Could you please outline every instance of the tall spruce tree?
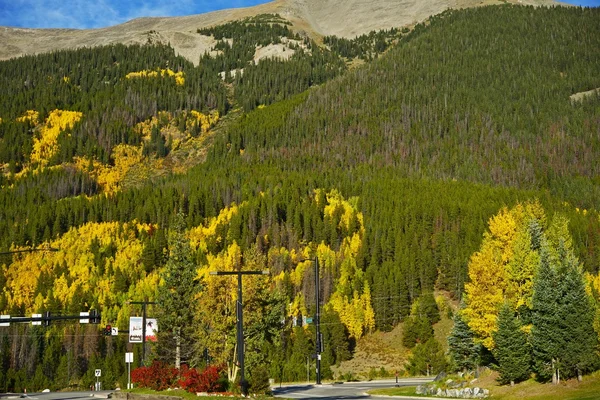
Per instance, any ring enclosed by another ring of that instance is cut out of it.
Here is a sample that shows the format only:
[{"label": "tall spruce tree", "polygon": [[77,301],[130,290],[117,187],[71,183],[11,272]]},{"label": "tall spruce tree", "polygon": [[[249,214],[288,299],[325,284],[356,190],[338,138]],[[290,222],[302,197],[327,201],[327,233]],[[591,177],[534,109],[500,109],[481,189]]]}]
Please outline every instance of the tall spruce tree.
[{"label": "tall spruce tree", "polygon": [[581,374],[592,367],[598,360],[595,350],[598,341],[593,328],[594,315],[589,297],[586,292],[582,274],[578,262],[566,240],[558,240],[558,248],[551,253],[548,241],[543,240],[541,250],[541,264],[534,285],[532,321],[533,325],[531,339],[535,371],[539,379],[547,380],[551,377],[553,383],[558,384],[561,377],[577,376],[581,380]]},{"label": "tall spruce tree", "polygon": [[467,324],[464,320],[461,313],[457,312],[454,317],[454,326],[448,338],[448,351],[455,368],[462,371],[474,370],[479,364],[480,359],[481,345],[474,341],[474,335]]},{"label": "tall spruce tree", "polygon": [[202,287],[196,279],[196,269],[189,242],[185,235],[185,219],[183,213],[179,212],[175,217],[168,236],[169,254],[163,278],[165,282],[159,287],[157,297],[159,330],[158,335],[157,351],[159,358],[169,362],[174,362],[175,367],[179,368],[181,363],[190,360],[194,350],[193,341],[195,307],[194,302],[194,297]]},{"label": "tall spruce tree", "polygon": [[538,379],[544,381],[552,379],[553,383],[557,383],[559,379],[561,348],[564,348],[564,338],[560,331],[561,315],[559,311],[559,302],[560,290],[558,276],[551,264],[550,255],[547,241],[543,240],[540,249],[540,265],[534,283],[534,292],[532,302],[532,323],[531,340],[534,371]]},{"label": "tall spruce tree", "polygon": [[493,335],[496,346],[493,353],[498,363],[498,369],[500,374],[499,381],[502,383],[508,383],[512,384],[528,379],[530,372],[530,355],[525,332],[521,329],[521,325],[515,317],[514,312],[509,304],[505,303],[501,308],[498,319],[498,329]]},{"label": "tall spruce tree", "polygon": [[565,344],[563,357],[563,364],[569,376],[577,376],[581,381],[583,372],[590,370],[592,366],[598,362],[597,349],[597,336],[593,328],[594,320],[594,310],[591,304],[591,300],[586,292],[584,280],[576,258],[570,250],[559,243],[559,267],[562,271],[561,285],[563,286],[562,309],[561,315],[564,328]]}]

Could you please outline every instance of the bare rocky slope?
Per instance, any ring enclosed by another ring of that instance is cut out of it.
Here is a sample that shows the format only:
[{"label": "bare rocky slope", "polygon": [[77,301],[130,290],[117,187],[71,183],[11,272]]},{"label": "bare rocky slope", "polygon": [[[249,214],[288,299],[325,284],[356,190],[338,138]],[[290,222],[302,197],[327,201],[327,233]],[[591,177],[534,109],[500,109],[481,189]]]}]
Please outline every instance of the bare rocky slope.
[{"label": "bare rocky slope", "polygon": [[552,0],[346,0],[342,2],[338,0],[276,0],[269,3],[249,8],[233,9],[182,17],[140,18],[118,25],[106,28],[85,30],[65,29],[31,29],[0,27],[0,60],[48,51],[122,43],[126,44],[143,43],[150,41],[170,43],[177,53],[196,63],[204,52],[209,50],[214,42],[212,38],[196,34],[197,29],[264,13],[277,13],[292,22],[294,29],[315,37],[326,35],[334,35],[350,38],[370,31],[410,25],[449,8],[458,8],[507,3],[541,5],[557,4]]}]

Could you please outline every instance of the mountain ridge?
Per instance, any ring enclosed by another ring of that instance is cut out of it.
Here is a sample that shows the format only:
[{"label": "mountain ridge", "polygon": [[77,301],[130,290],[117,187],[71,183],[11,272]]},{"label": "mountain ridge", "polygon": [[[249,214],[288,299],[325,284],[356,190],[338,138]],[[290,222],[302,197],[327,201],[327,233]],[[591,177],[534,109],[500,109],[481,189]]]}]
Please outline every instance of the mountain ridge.
[{"label": "mountain ridge", "polygon": [[449,8],[462,8],[486,5],[509,3],[540,6],[560,4],[552,0],[512,0],[508,1],[494,0],[429,0],[425,2],[416,0],[382,0],[375,2],[360,0],[351,0],[340,4],[332,0],[277,0],[253,7],[221,10],[208,13],[177,17],[145,17],[134,19],[118,25],[102,28],[81,30],[56,28],[44,29],[0,27],[0,60],[60,50],[115,44],[140,44],[156,41],[163,43],[170,43],[178,54],[197,64],[204,53],[210,50],[214,42],[196,33],[196,29],[217,25],[251,16],[268,13],[277,13],[291,22],[294,30],[314,38],[329,35],[350,38],[375,30],[406,26],[422,21]]}]

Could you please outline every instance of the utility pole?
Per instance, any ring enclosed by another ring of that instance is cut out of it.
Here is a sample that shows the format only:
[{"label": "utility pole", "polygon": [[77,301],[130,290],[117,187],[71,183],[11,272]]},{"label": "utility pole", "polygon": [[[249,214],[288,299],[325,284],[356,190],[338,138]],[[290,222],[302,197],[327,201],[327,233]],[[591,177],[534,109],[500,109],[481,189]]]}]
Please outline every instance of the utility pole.
[{"label": "utility pole", "polygon": [[40,248],[24,249],[18,250],[6,251],[0,252],[0,255],[9,255],[13,254],[24,253],[42,251],[58,252],[59,250],[60,249],[49,247],[42,247],[44,248]]},{"label": "utility pole", "polygon": [[269,275],[269,271],[241,271],[241,265],[239,271],[212,271],[208,274],[217,276],[228,275],[237,275],[238,285],[238,292],[237,290],[238,297],[236,305],[237,331],[236,339],[238,351],[238,362],[240,370],[240,383],[242,395],[247,397],[248,393],[247,383],[245,379],[244,352],[243,320],[242,284],[242,275]]},{"label": "utility pole", "polygon": [[155,302],[145,301],[130,301],[129,304],[138,304],[142,305],[142,355],[140,359],[139,364],[141,366],[145,365],[145,360],[146,338],[146,306],[150,304],[156,304]]},{"label": "utility pole", "polygon": [[319,261],[317,256],[315,256],[315,287],[316,309],[315,321],[316,331],[316,384],[319,385],[321,384],[321,353],[323,350],[322,336],[320,332],[320,286],[319,265]]}]

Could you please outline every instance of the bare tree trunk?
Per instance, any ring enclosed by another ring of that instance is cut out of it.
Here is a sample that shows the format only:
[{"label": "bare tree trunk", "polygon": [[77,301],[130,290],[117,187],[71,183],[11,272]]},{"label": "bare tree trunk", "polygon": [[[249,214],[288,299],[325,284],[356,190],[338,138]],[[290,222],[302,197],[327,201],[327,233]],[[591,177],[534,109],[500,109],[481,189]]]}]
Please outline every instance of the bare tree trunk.
[{"label": "bare tree trunk", "polygon": [[231,382],[235,382],[239,368],[236,361],[237,359],[237,343],[234,348],[233,361],[228,366],[228,380]]},{"label": "bare tree trunk", "polygon": [[553,358],[552,361],[552,382],[554,385],[558,384],[557,372],[555,360]]},{"label": "bare tree trunk", "polygon": [[177,328],[176,338],[176,348],[175,363],[175,367],[180,370],[181,358],[181,343],[180,328]]}]

